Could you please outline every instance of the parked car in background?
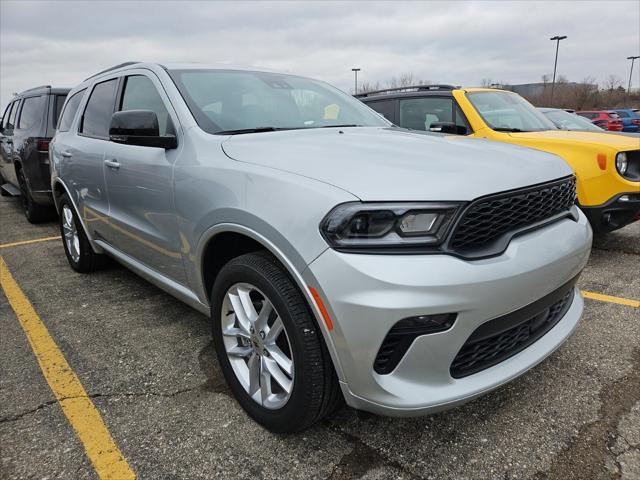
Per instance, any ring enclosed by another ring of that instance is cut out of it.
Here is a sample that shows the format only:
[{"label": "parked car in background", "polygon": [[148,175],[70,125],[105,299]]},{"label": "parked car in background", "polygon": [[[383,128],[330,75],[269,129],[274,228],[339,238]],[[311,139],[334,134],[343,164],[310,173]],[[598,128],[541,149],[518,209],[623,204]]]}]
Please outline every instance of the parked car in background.
[{"label": "parked car in background", "polygon": [[623,124],[623,128],[622,131],[627,132],[636,132],[640,131],[640,115],[638,115],[637,110],[631,109],[617,109],[612,112],[617,114],[620,118]]},{"label": "parked car in background", "polygon": [[623,130],[623,124],[621,119],[615,112],[601,111],[578,111],[576,114],[589,119],[592,123],[605,130],[619,132]]},{"label": "parked car in background", "polygon": [[54,212],[51,191],[48,144],[54,135],[61,109],[69,89],[42,86],[25,91],[14,97],[4,111],[3,120],[0,124],[0,191],[3,196],[13,195],[21,197],[24,208],[25,215],[29,222],[36,223],[50,218]]},{"label": "parked car in background", "polygon": [[52,180],[65,253],[72,268],[83,273],[94,269],[101,254],[107,254],[211,318],[215,349],[222,371],[236,399],[251,417],[273,431],[299,431],[327,416],[342,396],[354,408],[395,416],[424,414],[464,403],[523,374],[560,346],[576,327],[584,305],[574,282],[590,256],[591,230],[583,213],[575,205],[575,179],[569,166],[555,155],[474,139],[454,139],[398,129],[352,97],[320,81],[270,72],[194,65],[131,64],[115,67],[89,78],[71,91],[50,149],[53,161]]},{"label": "parked car in background", "polygon": [[358,95],[361,100],[396,124],[406,128],[468,135],[525,146],[557,154],[566,160],[576,172],[579,204],[588,217],[595,231],[602,233],[614,230],[640,219],[640,145],[636,138],[605,133],[569,131],[560,130],[544,115],[518,94],[500,89],[472,88],[463,89],[458,87],[432,85],[390,89]]},{"label": "parked car in background", "polygon": [[605,131],[584,117],[571,113],[566,110],[555,108],[546,108],[540,107],[536,108],[545,115],[548,119],[552,121],[557,128],[561,130],[578,131],[591,131],[603,133]]}]

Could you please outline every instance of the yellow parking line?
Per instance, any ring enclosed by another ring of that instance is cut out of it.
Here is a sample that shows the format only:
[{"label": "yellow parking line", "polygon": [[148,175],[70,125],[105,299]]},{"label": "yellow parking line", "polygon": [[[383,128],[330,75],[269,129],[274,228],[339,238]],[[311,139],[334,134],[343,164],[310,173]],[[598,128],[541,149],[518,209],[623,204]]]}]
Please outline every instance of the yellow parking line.
[{"label": "yellow parking line", "polygon": [[115,443],[100,414],[84,389],[80,381],[67,362],[64,356],[49,333],[46,327],[13,277],[1,255],[0,258],[0,284],[26,335],[46,380],[57,399],[64,413],[83,445],[87,455],[91,461],[99,478],[118,480],[135,479],[135,474]]},{"label": "yellow parking line", "polygon": [[640,301],[623,298],[619,297],[611,296],[583,290],[581,293],[586,298],[604,302],[614,303],[633,307],[640,308]]},{"label": "yellow parking line", "polygon": [[56,240],[60,240],[62,238],[59,236],[53,236],[51,237],[46,237],[29,240],[15,242],[3,244],[0,244],[0,249],[30,244],[48,241]]}]

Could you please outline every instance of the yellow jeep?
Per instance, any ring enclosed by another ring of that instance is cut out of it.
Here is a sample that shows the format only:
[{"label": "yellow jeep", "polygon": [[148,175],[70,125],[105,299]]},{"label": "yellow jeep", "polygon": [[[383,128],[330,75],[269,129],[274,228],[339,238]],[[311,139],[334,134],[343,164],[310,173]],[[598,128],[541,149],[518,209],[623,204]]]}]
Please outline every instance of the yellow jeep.
[{"label": "yellow jeep", "polygon": [[578,202],[590,221],[595,232],[607,232],[620,228],[640,218],[640,138],[604,132],[585,132],[558,130],[553,123],[518,94],[504,90],[483,88],[467,88],[436,85],[390,89],[358,95],[358,98],[399,126],[412,129],[462,134],[525,146],[556,154],[565,159],[576,173]]}]

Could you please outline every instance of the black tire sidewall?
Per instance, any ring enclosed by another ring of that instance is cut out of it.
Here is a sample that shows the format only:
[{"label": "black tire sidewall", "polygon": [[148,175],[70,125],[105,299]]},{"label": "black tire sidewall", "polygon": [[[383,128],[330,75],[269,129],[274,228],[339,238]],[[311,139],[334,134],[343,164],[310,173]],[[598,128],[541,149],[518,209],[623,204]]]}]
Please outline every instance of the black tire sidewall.
[{"label": "black tire sidewall", "polygon": [[[305,374],[308,367],[304,344],[302,337],[305,333],[300,331],[293,319],[286,301],[282,295],[262,272],[248,266],[231,263],[223,268],[215,282],[212,293],[212,321],[214,345],[221,368],[232,391],[244,410],[255,420],[271,430],[276,431],[292,431],[292,424],[298,419],[302,419],[306,416],[307,400],[311,387]],[[221,321],[221,310],[225,294],[231,286],[238,283],[249,283],[258,288],[271,302],[282,320],[288,336],[294,360],[294,386],[290,397],[285,406],[277,410],[267,409],[256,403],[247,393],[237,379],[227,356],[222,336]],[[315,330],[307,333],[316,334]]]}]

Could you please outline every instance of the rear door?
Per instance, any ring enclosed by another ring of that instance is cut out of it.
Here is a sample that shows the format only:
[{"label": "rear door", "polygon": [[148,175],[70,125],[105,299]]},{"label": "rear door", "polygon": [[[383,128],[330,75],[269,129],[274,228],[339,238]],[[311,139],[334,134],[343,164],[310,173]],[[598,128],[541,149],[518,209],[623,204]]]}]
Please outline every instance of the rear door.
[{"label": "rear door", "polygon": [[[106,146],[104,174],[109,197],[109,231],[104,234],[107,241],[123,252],[177,282],[186,284],[177,221],[173,199],[173,167],[181,148],[180,136],[178,134],[179,148],[169,150],[160,148],[121,144],[109,141]],[[177,117],[161,84],[154,74],[145,70],[135,70],[123,78],[117,110],[151,110],[157,114],[161,136],[167,133],[176,134]]]},{"label": "rear door", "polygon": [[68,141],[68,148],[60,153],[65,158],[64,177],[79,210],[91,235],[95,238],[101,238],[108,228],[108,220],[109,206],[103,170],[104,152],[109,139],[108,132],[110,120],[115,108],[115,102],[118,85],[118,77],[97,82],[89,93],[84,105],[80,107],[82,112],[79,118],[77,130]]},{"label": "rear door", "polygon": [[44,145],[42,141],[46,130],[46,123],[48,107],[48,95],[34,95],[23,98],[21,110],[16,122],[13,139],[14,153],[15,160],[20,161],[27,184],[31,193],[38,202],[50,192],[50,173],[48,155],[48,144]]}]

